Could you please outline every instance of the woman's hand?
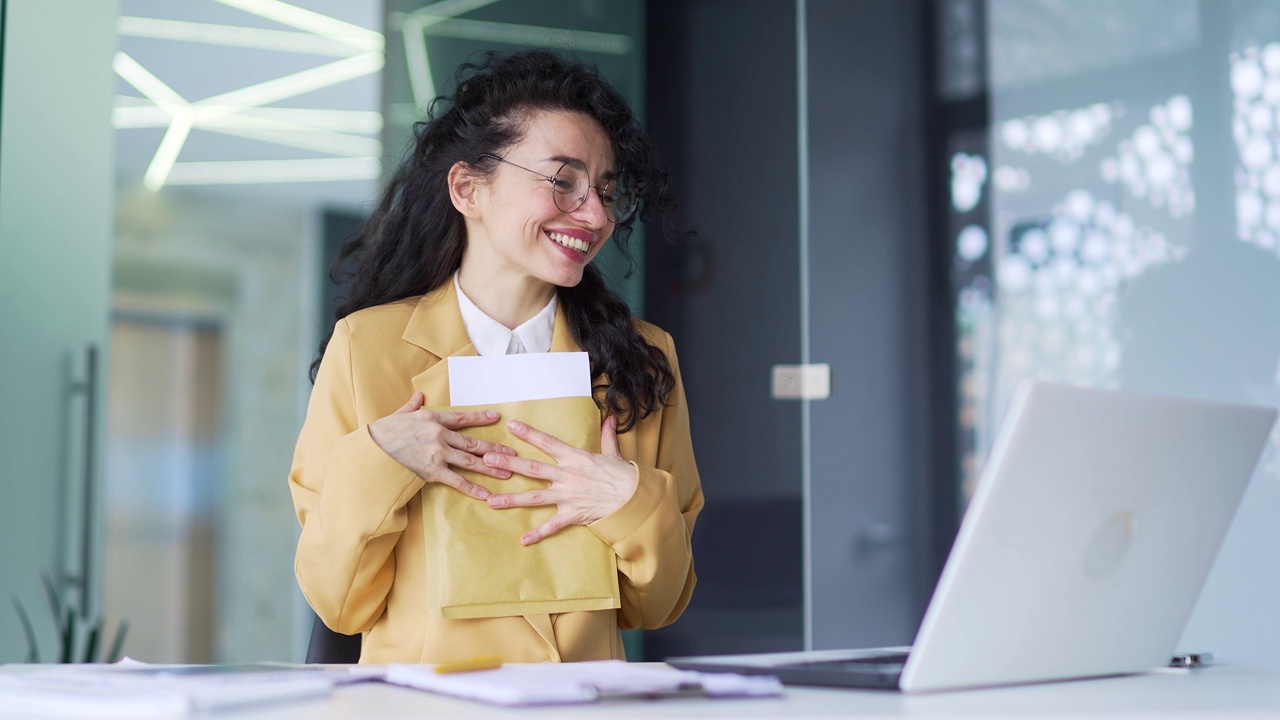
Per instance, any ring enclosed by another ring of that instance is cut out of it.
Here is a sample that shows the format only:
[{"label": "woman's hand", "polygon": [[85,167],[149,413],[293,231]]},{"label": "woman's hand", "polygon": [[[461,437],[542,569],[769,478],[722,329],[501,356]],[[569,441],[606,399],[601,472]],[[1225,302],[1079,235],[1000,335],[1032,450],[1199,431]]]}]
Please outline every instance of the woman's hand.
[{"label": "woman's hand", "polygon": [[452,412],[448,411],[436,412],[421,410],[425,398],[421,392],[415,392],[408,402],[394,413],[369,424],[369,432],[375,443],[391,457],[426,481],[442,483],[476,499],[483,500],[491,496],[488,490],[467,480],[452,469],[457,467],[501,479],[509,478],[511,473],[504,469],[487,465],[480,460],[487,454],[504,457],[516,454],[513,449],[500,444],[484,441],[456,432],[459,428],[492,424],[498,420],[500,414],[495,411]]},{"label": "woman's hand", "polygon": [[601,427],[601,454],[592,453],[575,448],[550,435],[517,421],[509,422],[508,427],[514,435],[542,450],[558,464],[550,464],[497,452],[486,453],[483,457],[484,464],[492,468],[518,473],[551,483],[545,489],[519,493],[493,495],[487,499],[491,508],[526,507],[556,505],[557,511],[549,520],[521,537],[522,544],[531,545],[570,525],[586,525],[602,518],[619,509],[634,493],[637,481],[635,468],[622,458],[618,447],[615,418],[609,416]]}]

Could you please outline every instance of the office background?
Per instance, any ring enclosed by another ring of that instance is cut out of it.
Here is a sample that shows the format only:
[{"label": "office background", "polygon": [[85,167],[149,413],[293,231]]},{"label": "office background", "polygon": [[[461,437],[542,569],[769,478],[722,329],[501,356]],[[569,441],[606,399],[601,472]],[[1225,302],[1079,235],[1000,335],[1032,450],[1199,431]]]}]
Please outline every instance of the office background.
[{"label": "office background", "polygon": [[[646,117],[700,237],[680,246],[637,233],[631,278],[624,257],[608,257],[611,277],[635,308],[676,336],[708,504],[694,539],[701,584],[683,620],[640,641],[646,655],[910,642],[1011,387],[1026,376],[1280,406],[1280,167],[1276,149],[1280,83],[1280,3],[1273,0],[800,0],[793,2],[638,0],[344,0],[0,0],[0,297],[6,310],[0,321],[0,661],[23,660],[29,645],[12,598],[26,609],[45,660],[59,636],[40,581],[43,572],[84,624],[130,622],[125,652],[152,661],[300,660],[311,621],[291,575],[295,525],[284,479],[309,388],[304,375],[328,316],[327,260],[358,225],[424,103],[471,51],[543,45],[568,49],[601,67]],[[1279,538],[1280,465],[1274,443],[1265,456],[1184,638],[1186,648],[1257,661],[1280,640],[1280,577],[1269,557]],[[774,364],[830,363],[834,390],[826,401],[772,400],[769,381]]]}]

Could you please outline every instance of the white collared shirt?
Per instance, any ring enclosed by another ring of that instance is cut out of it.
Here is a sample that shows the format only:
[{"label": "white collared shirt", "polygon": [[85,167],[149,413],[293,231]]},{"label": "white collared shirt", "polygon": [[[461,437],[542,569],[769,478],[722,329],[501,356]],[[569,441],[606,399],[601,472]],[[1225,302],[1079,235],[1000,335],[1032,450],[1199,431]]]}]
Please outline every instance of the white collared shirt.
[{"label": "white collared shirt", "polygon": [[551,345],[557,305],[557,297],[554,293],[549,303],[537,314],[513,330],[506,327],[486,314],[467,297],[460,286],[456,272],[453,279],[465,328],[478,354],[482,356],[516,354],[526,352],[549,352]]}]

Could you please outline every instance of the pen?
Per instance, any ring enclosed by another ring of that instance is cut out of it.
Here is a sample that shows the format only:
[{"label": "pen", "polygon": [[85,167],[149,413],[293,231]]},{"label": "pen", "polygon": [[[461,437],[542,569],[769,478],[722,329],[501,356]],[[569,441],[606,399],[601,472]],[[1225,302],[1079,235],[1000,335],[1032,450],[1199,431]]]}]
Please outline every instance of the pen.
[{"label": "pen", "polygon": [[483,656],[452,662],[436,664],[434,671],[441,674],[450,673],[467,672],[500,668],[503,663],[501,658],[493,656]]},{"label": "pen", "polygon": [[1169,666],[1177,668],[1197,668],[1206,666],[1212,664],[1213,656],[1212,652],[1201,652],[1179,655],[1174,655],[1171,660]]}]

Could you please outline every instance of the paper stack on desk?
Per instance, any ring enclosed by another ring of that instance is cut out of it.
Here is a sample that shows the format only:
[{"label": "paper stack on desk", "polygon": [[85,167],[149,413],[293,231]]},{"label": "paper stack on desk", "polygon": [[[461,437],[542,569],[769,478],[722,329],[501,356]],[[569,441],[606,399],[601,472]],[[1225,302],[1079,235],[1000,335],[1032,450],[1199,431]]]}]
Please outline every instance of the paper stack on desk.
[{"label": "paper stack on desk", "polygon": [[127,660],[113,665],[34,666],[0,674],[0,714],[13,713],[22,716],[116,718],[135,720],[185,717],[194,714],[262,704],[328,696],[335,685],[361,679],[342,670],[332,670],[319,666],[255,665],[150,665]]},{"label": "paper stack on desk", "polygon": [[508,664],[498,668],[479,671],[439,674],[431,666],[409,665],[392,665],[388,667],[385,682],[473,700],[508,706],[583,704],[606,699],[651,699],[694,696],[709,697],[768,697],[782,695],[783,687],[773,676],[747,676],[728,673],[705,673],[676,670],[667,666],[630,663],[618,660],[569,663]]}]

